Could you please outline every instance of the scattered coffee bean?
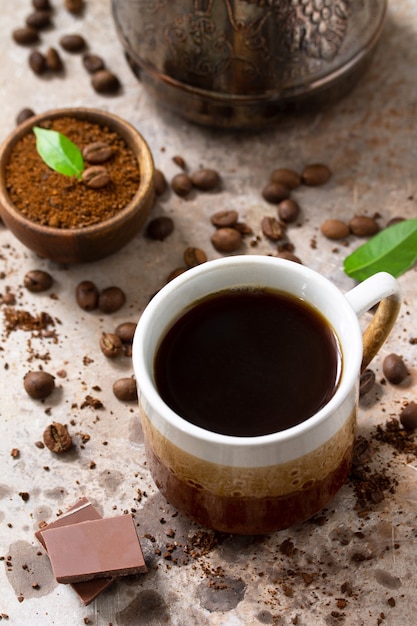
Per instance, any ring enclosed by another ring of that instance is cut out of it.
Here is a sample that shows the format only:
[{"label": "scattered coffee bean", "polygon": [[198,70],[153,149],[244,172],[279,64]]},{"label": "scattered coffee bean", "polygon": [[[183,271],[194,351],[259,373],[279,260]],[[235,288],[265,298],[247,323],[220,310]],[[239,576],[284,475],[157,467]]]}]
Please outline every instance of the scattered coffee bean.
[{"label": "scattered coffee bean", "polygon": [[353,234],[358,237],[367,237],[371,236],[375,234],[379,231],[379,225],[375,219],[362,215],[354,216],[349,222],[349,226],[352,233]]},{"label": "scattered coffee bean", "polygon": [[119,379],[115,381],[112,388],[114,394],[117,399],[121,401],[128,402],[137,401],[138,397],[136,381],[134,378],[125,377]]},{"label": "scattered coffee bean", "polygon": [[58,52],[54,47],[50,47],[45,54],[46,62],[48,69],[54,72],[60,72],[63,68],[63,63],[61,58]]},{"label": "scattered coffee bean", "polygon": [[276,182],[269,182],[264,188],[262,192],[263,198],[268,202],[273,204],[277,204],[286,199],[290,197],[290,191],[287,187],[280,183]]},{"label": "scattered coffee bean", "polygon": [[285,250],[283,250],[278,252],[277,257],[301,264],[302,264],[302,262],[300,258],[293,253]]},{"label": "scattered coffee bean", "polygon": [[320,228],[321,232],[326,238],[334,240],[339,240],[344,239],[350,235],[350,229],[348,225],[344,222],[338,219],[326,219],[322,224]]},{"label": "scattered coffee bean", "polygon": [[82,152],[84,159],[89,163],[93,165],[101,164],[107,162],[113,156],[114,152],[112,147],[108,144],[104,142],[94,142],[85,146]]},{"label": "scattered coffee bean", "polygon": [[24,277],[24,286],[30,291],[35,293],[42,292],[48,290],[52,286],[53,282],[53,278],[48,272],[41,270],[31,270],[26,273]]},{"label": "scattered coffee bean", "polygon": [[110,175],[108,170],[104,166],[96,165],[87,168],[83,171],[82,176],[82,182],[88,187],[94,189],[99,189],[104,187],[109,184],[110,180]]},{"label": "scattered coffee bean", "polygon": [[163,195],[167,189],[168,188],[168,184],[166,179],[165,176],[161,170],[157,169],[156,168],[154,174],[155,192],[157,196],[159,196]]},{"label": "scattered coffee bean", "polygon": [[12,33],[12,36],[15,42],[20,45],[31,45],[39,42],[39,35],[37,30],[33,28],[29,27],[16,28]]},{"label": "scattered coffee bean", "polygon": [[301,179],[304,184],[308,186],[319,186],[324,184],[330,179],[331,175],[331,171],[329,167],[323,164],[317,164],[319,163],[306,166],[301,175]]},{"label": "scattered coffee bean", "polygon": [[185,173],[181,173],[174,176],[171,182],[171,186],[173,190],[178,196],[183,197],[187,196],[193,188],[193,184],[191,178]]},{"label": "scattered coffee bean", "polygon": [[375,379],[376,379],[374,371],[370,369],[365,369],[362,373],[360,377],[360,381],[359,394],[361,398],[368,393],[373,387],[375,383]]},{"label": "scattered coffee bean", "polygon": [[112,359],[117,358],[123,354],[123,345],[121,339],[114,333],[109,333],[103,332],[100,338],[99,345],[102,352],[106,357]]},{"label": "scattered coffee bean", "polygon": [[148,224],[146,228],[146,236],[150,238],[150,239],[162,241],[172,233],[174,229],[174,222],[170,217],[166,216],[160,216],[151,220]]},{"label": "scattered coffee bean", "polygon": [[59,41],[62,48],[66,51],[72,53],[78,53],[84,51],[86,47],[86,42],[83,36],[79,34],[68,34],[62,36]]},{"label": "scattered coffee bean", "polygon": [[64,0],[64,6],[66,10],[74,14],[79,14],[83,11],[84,7],[84,0]]},{"label": "scattered coffee bean", "polygon": [[64,453],[72,447],[72,439],[66,426],[56,422],[52,422],[45,430],[43,434],[43,441],[46,447],[52,452],[59,454]]},{"label": "scattered coffee bean", "polygon": [[212,244],[217,251],[222,252],[232,252],[237,250],[241,247],[243,242],[241,233],[234,228],[227,227],[217,228],[216,232],[212,235],[211,240]]},{"label": "scattered coffee bean", "polygon": [[219,174],[216,170],[207,168],[203,168],[195,172],[191,175],[191,179],[194,186],[198,189],[203,191],[207,191],[212,190],[218,186],[220,182],[220,178]]},{"label": "scattered coffee bean", "polygon": [[132,345],[136,328],[136,323],[132,322],[123,322],[117,326],[115,330],[115,334],[120,338],[123,344]]},{"label": "scattered coffee bean", "polygon": [[114,313],[122,308],[126,301],[126,296],[123,290],[116,286],[110,286],[101,291],[98,300],[98,308],[103,312],[107,314]]},{"label": "scattered coffee bean", "polygon": [[40,75],[44,73],[47,69],[47,64],[45,56],[38,50],[35,50],[30,53],[28,62],[30,67],[35,74]]},{"label": "scattered coffee bean", "polygon": [[413,431],[417,429],[417,403],[411,400],[407,405],[400,413],[400,422],[404,428],[408,431]]},{"label": "scattered coffee bean", "polygon": [[35,10],[41,10],[50,11],[52,8],[50,2],[50,0],[32,0],[32,4]]},{"label": "scattered coffee bean", "polygon": [[178,276],[182,274],[187,271],[188,268],[184,267],[179,267],[177,268],[176,268],[170,272],[167,278],[167,282],[169,282]]},{"label": "scattered coffee bean", "polygon": [[206,262],[207,261],[207,257],[204,251],[198,248],[194,247],[187,247],[185,250],[183,255],[185,263],[188,268],[191,268]]},{"label": "scattered coffee bean", "polygon": [[92,75],[91,83],[93,88],[97,93],[106,94],[114,94],[119,91],[120,87],[121,87],[119,79],[115,74],[105,69],[95,71]]},{"label": "scattered coffee bean", "polygon": [[253,234],[253,230],[252,229],[247,223],[243,222],[235,222],[237,223],[233,224],[233,228],[234,228],[244,236]]},{"label": "scattered coffee bean", "polygon": [[394,217],[390,219],[387,223],[387,227],[391,226],[404,221],[406,219],[403,217],[397,216],[399,217]]},{"label": "scattered coffee bean", "polygon": [[389,382],[394,385],[399,384],[405,380],[409,373],[407,368],[403,360],[399,355],[393,353],[384,358],[383,364],[383,371],[384,375]]},{"label": "scattered coffee bean", "polygon": [[50,11],[46,10],[36,10],[32,13],[26,17],[26,26],[34,28],[38,30],[41,30],[51,25],[51,15]]},{"label": "scattered coffee bean", "polygon": [[18,125],[29,119],[35,115],[35,112],[30,108],[23,108],[18,114],[16,117],[16,124]]},{"label": "scattered coffee bean", "polygon": [[186,169],[186,164],[185,160],[182,156],[178,155],[176,155],[172,157],[172,161],[179,167],[184,170]]},{"label": "scattered coffee bean", "polygon": [[270,180],[273,182],[279,183],[283,185],[287,188],[291,190],[295,189],[300,186],[301,182],[301,178],[299,174],[292,170],[284,168],[276,168],[271,174]]},{"label": "scattered coffee bean", "polygon": [[83,66],[88,73],[92,74],[101,70],[105,70],[105,63],[103,59],[99,55],[90,53],[84,53],[82,60]]},{"label": "scattered coffee bean", "polygon": [[91,311],[97,308],[98,304],[99,295],[99,291],[97,287],[93,282],[88,280],[84,280],[79,283],[76,288],[76,300],[79,307],[85,311]]},{"label": "scattered coffee bean", "polygon": [[281,220],[287,223],[291,223],[297,220],[300,212],[300,208],[297,202],[290,198],[288,198],[279,203],[278,208],[278,215]]},{"label": "scattered coffee bean", "polygon": [[55,380],[52,375],[42,370],[30,371],[24,377],[24,389],[31,398],[36,399],[43,399],[49,396],[53,391],[55,387]]},{"label": "scattered coffee bean", "polygon": [[261,228],[264,235],[269,239],[273,241],[279,241],[285,237],[285,228],[276,218],[267,216],[262,219],[261,224]]},{"label": "scattered coffee bean", "polygon": [[238,218],[238,212],[235,210],[226,210],[222,211],[219,211],[211,216],[211,222],[214,226],[218,228],[225,227],[233,227],[236,225]]}]

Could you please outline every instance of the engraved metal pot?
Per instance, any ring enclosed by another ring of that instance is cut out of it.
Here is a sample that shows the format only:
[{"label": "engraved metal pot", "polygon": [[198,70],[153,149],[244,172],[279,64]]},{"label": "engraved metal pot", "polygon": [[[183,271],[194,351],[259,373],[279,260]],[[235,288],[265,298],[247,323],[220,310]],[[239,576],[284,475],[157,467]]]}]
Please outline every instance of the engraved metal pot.
[{"label": "engraved metal pot", "polygon": [[367,66],[382,32],[388,0],[112,0],[113,19],[128,60],[135,73],[158,100],[189,120],[210,125],[235,128],[265,125],[289,110],[322,105],[343,95],[351,88]]}]

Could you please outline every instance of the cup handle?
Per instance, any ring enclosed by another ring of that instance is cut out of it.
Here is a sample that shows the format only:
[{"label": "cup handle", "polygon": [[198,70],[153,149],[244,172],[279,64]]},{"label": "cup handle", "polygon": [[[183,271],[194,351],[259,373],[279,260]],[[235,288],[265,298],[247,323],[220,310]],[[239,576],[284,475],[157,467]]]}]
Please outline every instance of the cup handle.
[{"label": "cup handle", "polygon": [[363,281],[344,295],[358,317],[378,303],[377,311],[363,333],[363,354],[361,372],[363,372],[382,346],[389,334],[395,322],[399,312],[401,303],[401,290],[398,282],[392,275],[386,272],[380,272]]}]

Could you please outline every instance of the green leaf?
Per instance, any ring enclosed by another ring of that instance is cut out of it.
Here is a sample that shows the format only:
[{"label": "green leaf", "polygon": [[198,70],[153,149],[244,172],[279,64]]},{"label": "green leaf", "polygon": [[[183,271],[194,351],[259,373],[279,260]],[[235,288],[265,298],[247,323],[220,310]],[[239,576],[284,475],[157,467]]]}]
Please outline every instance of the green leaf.
[{"label": "green leaf", "polygon": [[412,267],[417,262],[417,219],[409,219],[397,223],[381,231],[347,257],[344,262],[344,270],[347,275],[359,281],[363,280],[380,271],[385,271],[397,277]]},{"label": "green leaf", "polygon": [[84,162],[82,154],[78,147],[64,135],[56,131],[42,128],[35,126],[33,130],[36,136],[36,145],[37,151],[42,159],[51,169],[67,176],[74,176],[80,179],[84,168]]}]

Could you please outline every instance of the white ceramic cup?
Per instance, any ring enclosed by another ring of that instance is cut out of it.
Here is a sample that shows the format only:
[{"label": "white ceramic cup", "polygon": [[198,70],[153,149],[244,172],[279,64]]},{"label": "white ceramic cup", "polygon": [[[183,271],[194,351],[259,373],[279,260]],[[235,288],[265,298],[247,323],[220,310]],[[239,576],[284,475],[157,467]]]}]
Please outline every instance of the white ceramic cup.
[{"label": "white ceramic cup", "polygon": [[[350,469],[353,452],[360,372],[365,368],[384,342],[394,323],[400,307],[400,289],[398,283],[389,273],[378,273],[343,295],[335,285],[318,273],[298,263],[266,256],[242,255],[210,261],[187,271],[166,285],[153,297],[139,320],[134,338],[132,359],[138,388],[139,406],[148,463],[157,487],[174,506],[206,527],[226,532],[242,534],[261,534],[285,528],[308,519],[326,505],[344,483]],[[286,430],[255,437],[228,436],[200,428],[177,415],[160,397],[154,380],[154,359],[162,338],[175,321],[199,300],[222,290],[248,288],[265,288],[287,293],[305,301],[321,313],[333,329],[340,343],[342,355],[342,372],[337,390],[328,403],[309,419]],[[378,309],[362,336],[358,318],[379,302]]]}]

